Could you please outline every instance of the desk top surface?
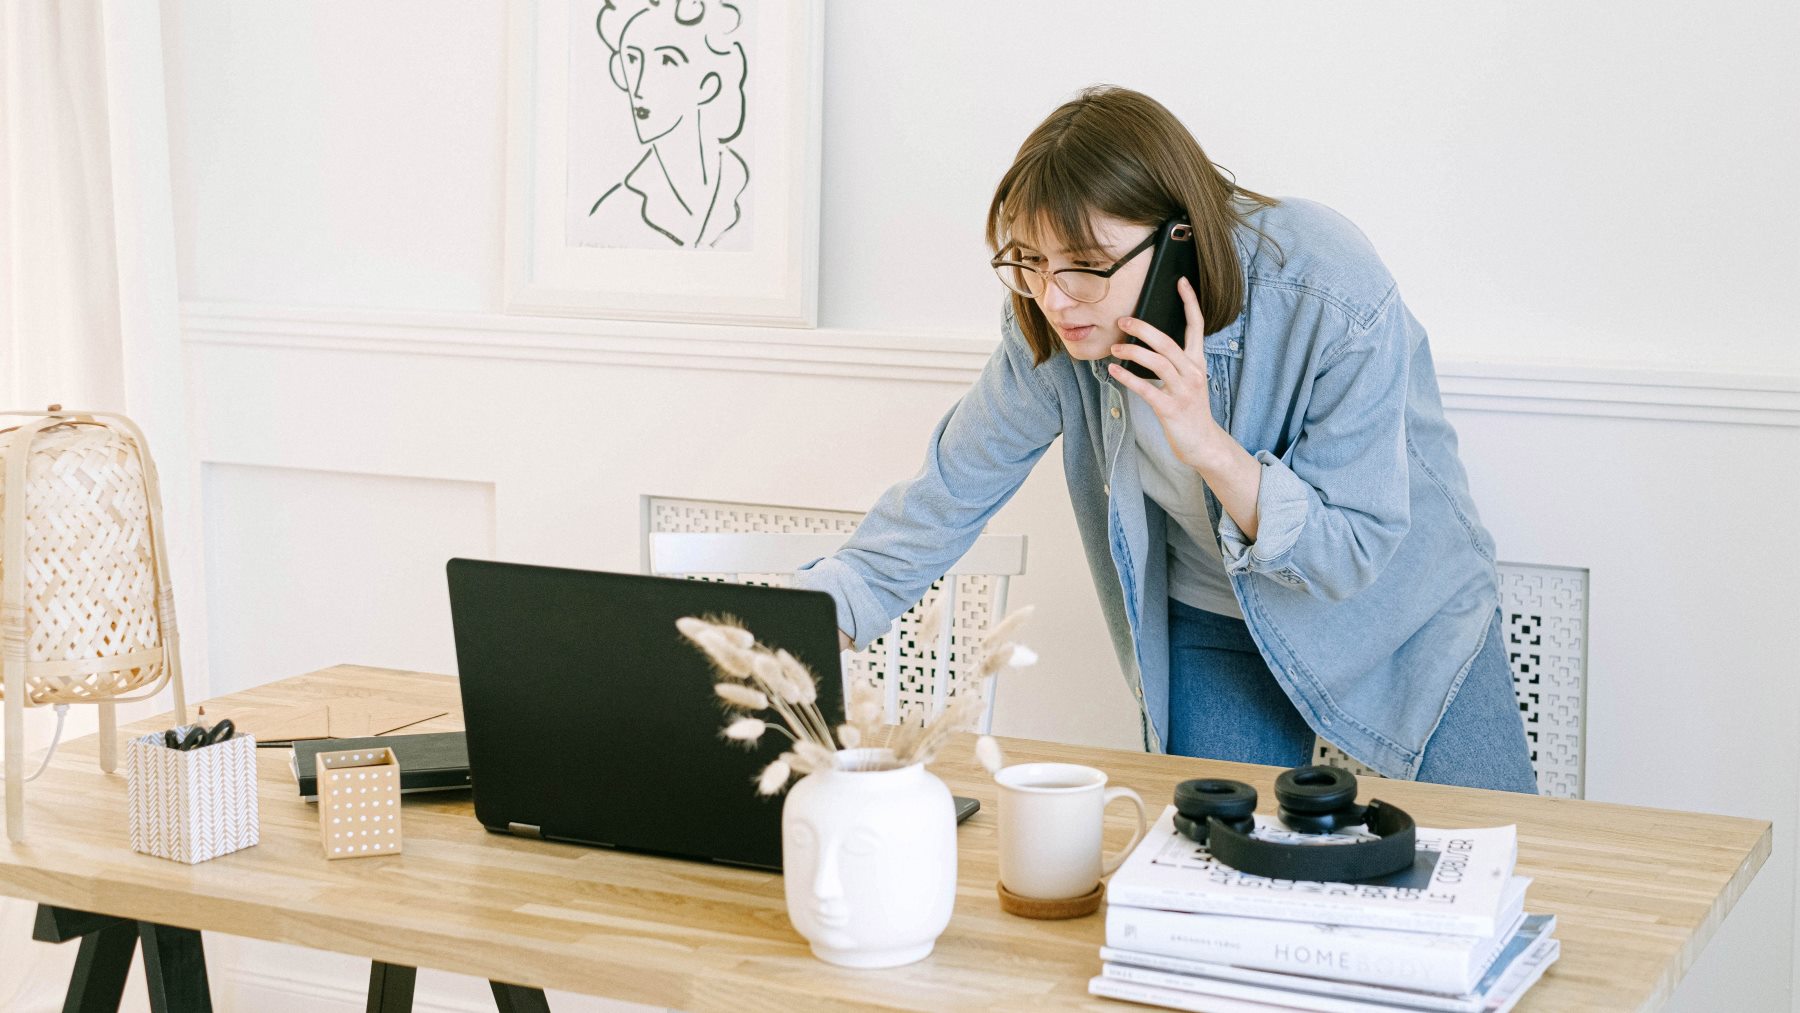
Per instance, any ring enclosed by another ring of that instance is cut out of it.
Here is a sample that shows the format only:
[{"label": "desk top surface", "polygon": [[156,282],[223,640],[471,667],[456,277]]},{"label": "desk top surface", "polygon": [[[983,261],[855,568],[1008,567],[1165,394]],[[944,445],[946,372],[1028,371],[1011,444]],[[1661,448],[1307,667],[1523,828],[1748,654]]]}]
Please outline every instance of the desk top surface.
[{"label": "desk top surface", "polygon": [[[930,958],[908,967],[873,971],[840,969],[816,960],[788,923],[781,878],[769,873],[489,834],[474,819],[467,791],[405,797],[403,853],[329,863],[321,854],[316,807],[299,799],[285,748],[259,749],[260,845],[193,866],[138,854],[129,848],[124,771],[101,773],[93,735],[64,744],[47,772],[26,790],[27,841],[0,841],[0,893],[45,903],[348,953],[385,961],[688,1010],[1123,1010],[1130,1006],[1088,996],[1085,982],[1099,971],[1104,914],[1062,922],[1033,922],[1002,913],[998,907],[996,789],[963,736],[931,767],[955,792],[981,799],[983,809],[958,829],[960,881],[954,916]],[[1401,782],[1383,782],[1380,795],[1440,826],[1518,825],[1518,874],[1534,877],[1526,908],[1558,915],[1562,957],[1518,1008],[1529,1011],[1653,1008],[1666,998],[1771,852],[1769,822]],[[444,707],[449,713],[406,732],[460,729],[457,683],[444,676],[342,665],[207,702],[222,717],[239,704],[285,704],[346,697],[375,697]],[[1155,805],[1186,777],[1222,776],[1248,781],[1270,798],[1275,768],[1002,738],[1008,761],[1059,760],[1097,765]],[[1106,846],[1115,849],[1130,837],[1129,812],[1116,806],[1107,813]],[[167,727],[168,715],[123,728],[122,735]]]}]

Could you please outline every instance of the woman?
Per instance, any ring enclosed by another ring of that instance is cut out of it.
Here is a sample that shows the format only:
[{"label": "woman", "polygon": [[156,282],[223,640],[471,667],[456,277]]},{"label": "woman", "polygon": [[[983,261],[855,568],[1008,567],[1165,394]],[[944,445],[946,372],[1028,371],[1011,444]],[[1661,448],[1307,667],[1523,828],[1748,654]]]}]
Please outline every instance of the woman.
[{"label": "woman", "polygon": [[[1224,177],[1176,118],[1151,98],[1120,88],[1094,88],[1059,108],[1027,138],[994,194],[986,234],[1008,289],[1002,342],[973,387],[936,427],[920,474],[888,490],[840,552],[801,569],[799,584],[833,593],[846,640],[864,647],[956,560],[1059,434],[1074,512],[1122,668],[1139,705],[1147,750],[1287,766],[1308,763],[1315,733],[1386,776],[1531,792],[1536,788],[1502,639],[1492,540],[1480,523],[1439,397],[1426,337],[1365,237],[1345,219],[1313,202],[1262,197]],[[1132,316],[1149,263],[1144,240],[1174,215],[1191,221],[1201,264],[1199,291],[1182,283],[1186,347]],[[1124,361],[1149,368],[1153,381],[1131,375]]]}]

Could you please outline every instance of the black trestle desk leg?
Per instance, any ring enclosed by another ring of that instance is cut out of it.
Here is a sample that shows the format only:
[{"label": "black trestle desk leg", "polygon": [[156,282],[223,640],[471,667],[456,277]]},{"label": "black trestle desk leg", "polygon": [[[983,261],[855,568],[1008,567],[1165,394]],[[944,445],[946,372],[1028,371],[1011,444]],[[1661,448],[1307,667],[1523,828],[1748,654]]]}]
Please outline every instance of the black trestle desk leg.
[{"label": "black trestle desk leg", "polygon": [[490,985],[499,1013],[549,1013],[549,1008],[545,994],[541,989],[515,985],[490,980]]},{"label": "black trestle desk leg", "polygon": [[43,942],[61,943],[73,938],[80,938],[80,947],[63,1008],[65,1013],[114,1013],[118,1010],[138,938],[136,922],[40,904],[32,937]]},{"label": "black trestle desk leg", "polygon": [[417,970],[413,967],[389,964],[374,960],[372,964],[366,1007],[367,1013],[409,1013],[412,1009]]},{"label": "black trestle desk leg", "polygon": [[115,1013],[119,1008],[138,938],[135,924],[121,922],[82,937],[79,951],[64,1006],[64,1013]]},{"label": "black trestle desk leg", "polygon": [[198,930],[181,928],[148,922],[138,922],[143,951],[146,980],[152,1013],[211,1013],[212,1008],[201,934]]}]

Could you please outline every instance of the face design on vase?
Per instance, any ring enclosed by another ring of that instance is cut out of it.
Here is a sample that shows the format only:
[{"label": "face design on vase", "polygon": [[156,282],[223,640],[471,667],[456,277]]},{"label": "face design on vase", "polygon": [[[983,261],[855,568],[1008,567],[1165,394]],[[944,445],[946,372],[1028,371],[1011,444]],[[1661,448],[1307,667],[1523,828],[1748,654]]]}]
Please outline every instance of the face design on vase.
[{"label": "face design on vase", "polygon": [[788,854],[783,875],[796,884],[807,884],[810,893],[809,904],[789,906],[798,931],[816,945],[842,951],[887,944],[894,927],[921,923],[931,915],[935,899],[908,888],[908,878],[891,875],[894,869],[916,862],[920,856],[895,854],[891,842],[909,839],[893,822],[905,818],[877,804],[863,804],[850,813],[841,808],[828,814],[830,819],[796,818],[788,827]]}]

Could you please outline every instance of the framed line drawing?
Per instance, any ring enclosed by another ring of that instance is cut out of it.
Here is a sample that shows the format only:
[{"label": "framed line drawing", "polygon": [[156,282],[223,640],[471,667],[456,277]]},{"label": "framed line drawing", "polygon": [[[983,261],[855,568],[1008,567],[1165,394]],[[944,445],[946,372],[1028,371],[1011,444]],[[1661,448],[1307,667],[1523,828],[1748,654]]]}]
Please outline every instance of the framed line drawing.
[{"label": "framed line drawing", "polygon": [[544,315],[806,327],[816,326],[823,6],[818,0],[512,0],[509,10],[508,99],[504,297],[507,311]]}]

